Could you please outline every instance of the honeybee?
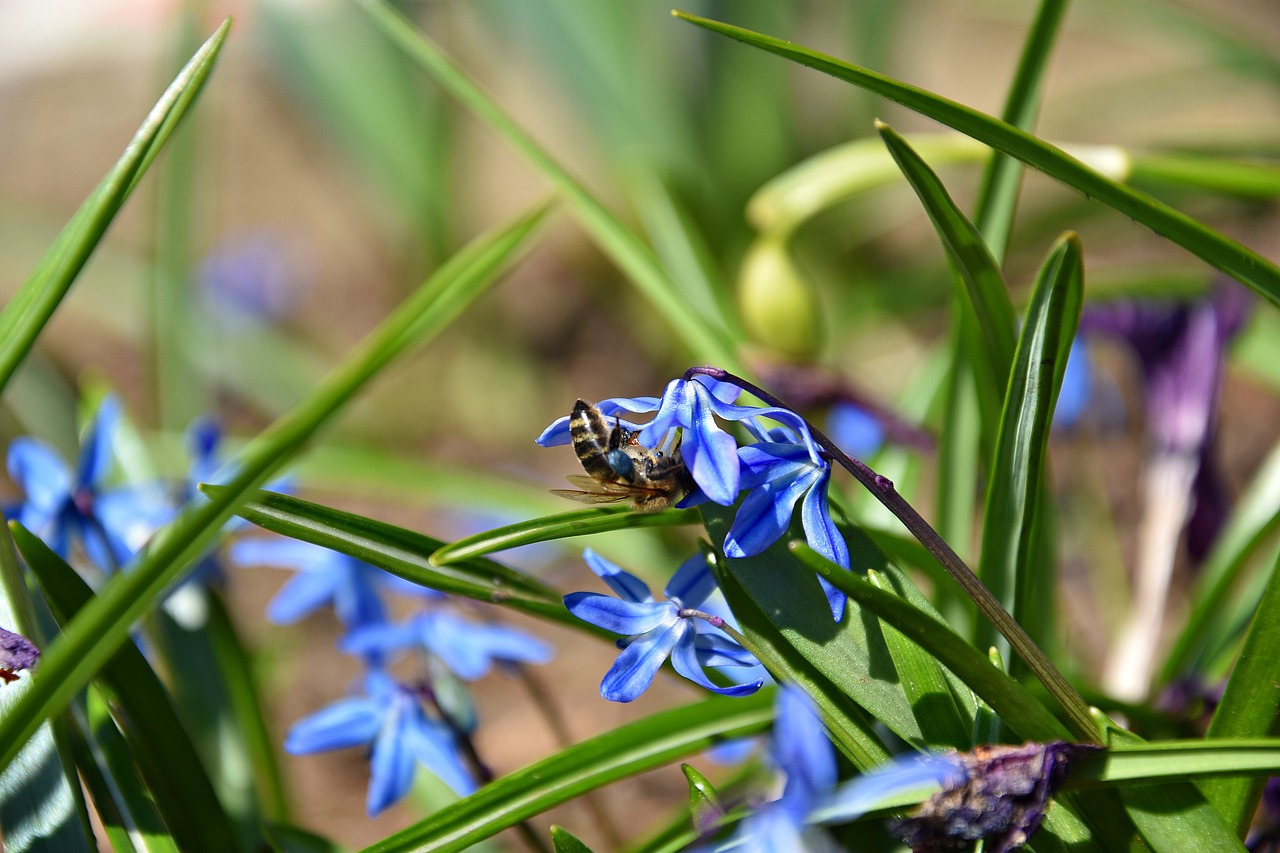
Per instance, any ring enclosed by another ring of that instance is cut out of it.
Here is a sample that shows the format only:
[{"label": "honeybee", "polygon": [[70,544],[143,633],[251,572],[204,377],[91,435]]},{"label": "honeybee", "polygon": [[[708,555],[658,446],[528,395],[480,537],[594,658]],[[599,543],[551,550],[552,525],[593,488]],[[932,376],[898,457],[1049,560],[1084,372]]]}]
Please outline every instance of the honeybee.
[{"label": "honeybee", "polygon": [[692,480],[680,454],[678,440],[667,453],[640,445],[636,432],[625,429],[616,419],[612,426],[595,406],[580,399],[575,405],[570,420],[570,435],[573,448],[587,475],[569,475],[566,479],[580,489],[552,490],[554,494],[584,503],[611,503],[629,501],[632,508],[641,512],[655,512],[671,507],[692,489]]}]

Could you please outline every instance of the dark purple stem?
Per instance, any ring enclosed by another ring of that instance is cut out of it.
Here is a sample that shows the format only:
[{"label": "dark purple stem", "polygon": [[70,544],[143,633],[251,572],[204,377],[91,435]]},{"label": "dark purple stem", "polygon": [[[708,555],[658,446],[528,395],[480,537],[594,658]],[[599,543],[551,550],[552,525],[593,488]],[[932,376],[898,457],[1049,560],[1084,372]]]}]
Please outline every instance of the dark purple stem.
[{"label": "dark purple stem", "polygon": [[[1075,734],[1083,741],[1100,743],[1097,727],[1082,697],[960,557],[928,523],[896,490],[891,480],[878,474],[862,462],[846,454],[810,423],[809,429],[813,439],[831,459],[839,463],[901,521],[910,533],[930,552],[1003,636],[1062,707]],[[722,369],[708,366],[691,368],[685,372],[686,382],[697,374],[733,384],[772,406],[794,411],[790,406],[752,383]]]}]

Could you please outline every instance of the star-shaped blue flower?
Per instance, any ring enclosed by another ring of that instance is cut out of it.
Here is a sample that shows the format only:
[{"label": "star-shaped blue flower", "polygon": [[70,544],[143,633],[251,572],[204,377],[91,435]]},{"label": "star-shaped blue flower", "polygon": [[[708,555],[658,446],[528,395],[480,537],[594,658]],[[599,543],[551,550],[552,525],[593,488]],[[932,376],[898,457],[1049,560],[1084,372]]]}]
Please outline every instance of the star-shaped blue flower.
[{"label": "star-shaped blue flower", "polygon": [[617,643],[623,651],[601,682],[601,695],[609,701],[631,702],[646,690],[669,655],[678,674],[714,692],[734,696],[747,695],[758,690],[763,681],[725,687],[714,684],[702,670],[708,666],[748,666],[759,663],[745,649],[723,635],[707,633],[711,628],[707,621],[682,613],[699,606],[716,587],[702,554],[686,560],[667,585],[665,602],[656,602],[644,582],[588,550],[583,555],[589,566],[620,596],[616,599],[600,593],[578,592],[565,596],[566,607],[577,617],[625,637]]},{"label": "star-shaped blue flower", "polygon": [[450,611],[434,608],[395,624],[387,623],[368,625],[355,630],[339,643],[343,651],[366,656],[377,655],[389,660],[394,653],[414,647],[423,648],[440,659],[448,669],[462,679],[475,680],[487,674],[495,661],[542,664],[550,661],[554,653],[551,646],[538,638],[518,629],[501,625],[483,624],[466,619]]},{"label": "star-shaped blue flower", "polygon": [[837,769],[834,750],[809,697],[795,685],[785,685],[778,690],[776,719],[769,753],[786,780],[781,798],[766,804],[742,822],[728,846],[746,853],[772,853],[780,850],[814,853],[835,849],[831,838],[818,828],[822,824],[850,822],[889,798],[903,792],[957,784],[965,775],[957,760],[947,756],[909,756],[892,762],[837,787]]},{"label": "star-shaped blue flower", "polygon": [[[763,441],[741,448],[738,452],[742,473],[741,485],[747,492],[724,542],[724,555],[733,558],[747,557],[762,553],[789,528],[795,504],[803,497],[801,516],[807,542],[815,551],[847,569],[850,565],[849,551],[841,534],[831,518],[827,493],[830,477],[830,464],[823,458],[815,462],[810,445],[796,442]],[[824,581],[823,586],[835,617],[838,621],[843,613],[846,596]],[[783,437],[785,431],[773,430],[772,437]]]},{"label": "star-shaped blue flower", "polygon": [[108,489],[104,487],[112,465],[111,442],[122,414],[119,402],[113,395],[103,399],[85,435],[74,473],[51,447],[36,438],[20,437],[11,442],[6,463],[11,479],[25,492],[26,499],[7,513],[45,541],[60,557],[69,558],[73,545],[78,543],[91,564],[108,573],[127,563],[157,528],[171,519],[174,510],[158,484]]},{"label": "star-shaped blue flower", "polygon": [[465,796],[474,790],[475,784],[462,762],[453,736],[445,726],[429,718],[423,710],[420,698],[412,688],[397,682],[379,670],[372,670],[365,677],[365,695],[341,700],[298,722],[287,735],[284,748],[291,754],[305,754],[357,746],[371,746],[371,772],[366,804],[368,815],[374,816],[403,797],[410,789],[417,764],[421,764],[459,794]]}]

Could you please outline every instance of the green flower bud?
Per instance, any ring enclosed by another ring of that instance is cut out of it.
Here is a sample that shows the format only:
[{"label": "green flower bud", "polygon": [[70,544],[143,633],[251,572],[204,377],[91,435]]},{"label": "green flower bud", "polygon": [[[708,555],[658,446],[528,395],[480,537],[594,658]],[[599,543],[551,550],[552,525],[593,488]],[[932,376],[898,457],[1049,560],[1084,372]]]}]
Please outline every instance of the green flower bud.
[{"label": "green flower bud", "polygon": [[739,275],[737,289],[738,303],[746,330],[755,341],[776,350],[778,354],[799,361],[811,360],[821,348],[821,329],[816,293],[796,267],[784,237],[764,234],[751,246],[743,260]]}]

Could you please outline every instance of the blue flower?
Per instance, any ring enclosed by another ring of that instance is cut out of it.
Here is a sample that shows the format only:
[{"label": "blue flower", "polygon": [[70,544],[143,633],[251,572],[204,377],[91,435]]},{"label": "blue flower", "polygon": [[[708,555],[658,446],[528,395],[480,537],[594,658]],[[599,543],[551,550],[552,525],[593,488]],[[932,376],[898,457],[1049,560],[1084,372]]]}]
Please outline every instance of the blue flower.
[{"label": "blue flower", "polygon": [[716,587],[702,554],[686,560],[664,589],[668,601],[656,602],[644,582],[588,550],[583,555],[589,566],[618,594],[619,600],[599,593],[579,592],[565,596],[565,605],[576,617],[626,637],[617,644],[623,651],[601,682],[601,695],[610,701],[631,702],[646,690],[669,655],[678,674],[716,693],[738,696],[754,693],[763,681],[725,687],[714,685],[702,670],[708,666],[747,666],[758,662],[743,648],[723,635],[706,633],[699,626],[711,624],[685,612],[700,605]]},{"label": "blue flower", "polygon": [[[745,446],[738,451],[742,472],[741,488],[750,490],[739,509],[724,542],[724,554],[729,557],[749,557],[763,552],[789,528],[795,503],[803,497],[801,517],[808,544],[817,552],[846,569],[850,568],[850,555],[845,541],[831,518],[827,493],[830,477],[830,464],[824,459],[815,462],[809,445],[802,443],[768,441]],[[846,596],[822,580],[835,619],[839,620],[843,614]],[[773,437],[781,437],[783,430],[774,430]]]},{"label": "blue flower", "polygon": [[[678,427],[682,430],[681,452],[690,474],[708,499],[725,506],[732,505],[742,487],[736,440],[716,423],[715,416],[730,421],[756,422],[759,418],[768,418],[789,426],[808,438],[807,424],[797,414],[781,408],[740,406],[732,404],[742,392],[736,385],[716,381],[704,375],[695,375],[691,380],[675,379],[667,385],[654,418],[640,431],[639,439],[642,444],[653,447],[671,430]],[[819,460],[814,448],[814,461]]]},{"label": "blue flower", "polygon": [[365,696],[341,700],[296,723],[286,737],[285,750],[292,754],[305,754],[357,746],[370,746],[371,773],[366,805],[368,814],[372,817],[400,799],[409,791],[417,764],[424,766],[459,794],[465,796],[474,790],[475,784],[461,761],[453,735],[446,726],[426,716],[416,690],[395,681],[379,670],[372,670],[365,677]]},{"label": "blue flower", "polygon": [[112,489],[104,488],[112,463],[111,445],[121,415],[120,404],[114,396],[104,397],[85,435],[74,473],[47,443],[26,436],[15,439],[9,447],[7,462],[10,477],[24,492],[27,498],[8,513],[47,543],[60,557],[69,558],[73,544],[78,543],[92,564],[104,571],[113,571],[129,561],[157,529],[172,517],[173,507],[158,484]]},{"label": "blue flower", "polygon": [[778,690],[776,719],[771,744],[771,756],[786,779],[781,798],[766,804],[741,823],[728,847],[747,853],[765,853],[773,851],[825,851],[835,849],[833,841],[816,825],[848,822],[900,794],[956,784],[964,775],[957,762],[949,757],[912,756],[889,763],[838,787],[836,756],[809,697],[794,685],[785,685]]},{"label": "blue flower", "polygon": [[864,408],[849,402],[841,400],[832,405],[827,418],[827,434],[837,446],[847,454],[856,458],[865,458],[877,452],[883,445],[886,439],[886,429],[880,417]]},{"label": "blue flower", "polygon": [[338,617],[348,629],[384,622],[387,614],[377,588],[411,589],[425,595],[439,594],[408,583],[396,584],[399,579],[375,567],[348,555],[298,540],[261,538],[240,540],[232,544],[228,558],[241,566],[264,565],[297,570],[267,606],[268,619],[278,624],[292,624],[325,605],[332,605]]},{"label": "blue flower", "polygon": [[449,670],[465,680],[475,680],[487,674],[495,661],[545,664],[553,658],[553,649],[549,644],[523,631],[506,626],[475,623],[446,610],[431,609],[396,624],[385,623],[364,626],[352,632],[340,642],[340,649],[354,654],[384,656],[387,660],[395,652],[414,647],[423,648],[441,660]]}]

